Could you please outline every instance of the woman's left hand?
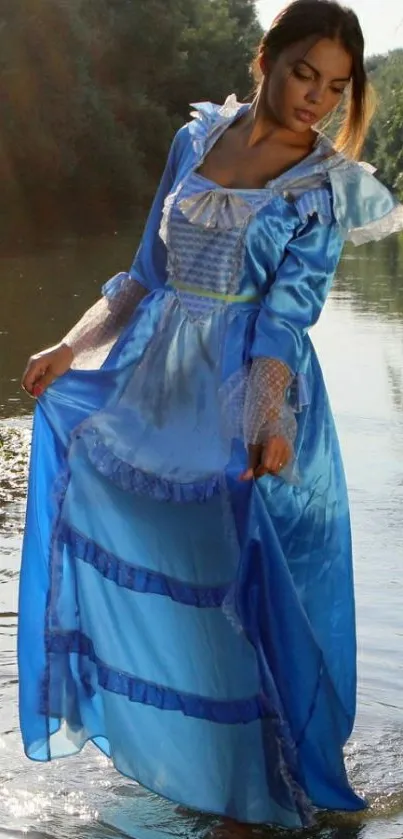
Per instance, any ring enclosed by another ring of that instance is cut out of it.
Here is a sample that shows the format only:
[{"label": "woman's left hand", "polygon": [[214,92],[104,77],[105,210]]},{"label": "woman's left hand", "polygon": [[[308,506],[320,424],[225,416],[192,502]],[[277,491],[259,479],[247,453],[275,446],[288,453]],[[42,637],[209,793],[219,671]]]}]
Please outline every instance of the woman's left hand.
[{"label": "woman's left hand", "polygon": [[292,457],[292,448],[290,443],[285,437],[279,436],[270,437],[266,445],[253,445],[249,446],[249,460],[248,467],[244,473],[240,476],[240,480],[246,481],[259,478],[266,474],[278,475],[290,461]]}]

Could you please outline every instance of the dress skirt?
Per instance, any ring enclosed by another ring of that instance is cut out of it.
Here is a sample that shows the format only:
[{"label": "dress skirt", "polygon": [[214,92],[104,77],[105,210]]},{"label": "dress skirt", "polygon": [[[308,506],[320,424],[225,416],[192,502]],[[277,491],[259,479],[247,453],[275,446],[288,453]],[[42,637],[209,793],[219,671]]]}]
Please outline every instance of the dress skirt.
[{"label": "dress skirt", "polygon": [[53,384],[38,402],[34,420],[26,530],[21,575],[19,645],[21,727],[27,756],[42,762],[76,753],[90,740],[111,758],[117,770],[160,795],[192,808],[248,822],[296,827],[309,823],[314,808],[356,810],[365,806],[348,785],[342,749],[351,732],[355,713],[355,628],[349,509],[339,446],[320,368],[309,337],[305,338],[302,366],[308,399],[295,408],[298,428],[293,469],[286,474],[245,483],[238,479],[248,460],[242,436],[242,409],[250,347],[257,310],[253,303],[219,307],[202,321],[189,318],[175,292],[167,288],[153,293],[140,305],[99,371],[71,371]]}]

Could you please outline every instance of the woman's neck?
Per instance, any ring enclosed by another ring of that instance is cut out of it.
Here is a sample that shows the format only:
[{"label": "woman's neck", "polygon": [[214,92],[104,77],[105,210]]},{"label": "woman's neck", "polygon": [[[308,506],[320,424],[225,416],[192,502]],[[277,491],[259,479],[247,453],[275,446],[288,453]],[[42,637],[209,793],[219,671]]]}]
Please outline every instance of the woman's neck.
[{"label": "woman's neck", "polygon": [[316,137],[315,133],[310,129],[300,134],[292,131],[277,121],[275,115],[271,113],[265,101],[265,91],[263,85],[252,103],[249,111],[246,115],[244,123],[245,131],[249,132],[247,143],[247,147],[252,147],[264,141],[269,140],[277,144],[293,147],[306,148],[308,152],[315,142]]}]

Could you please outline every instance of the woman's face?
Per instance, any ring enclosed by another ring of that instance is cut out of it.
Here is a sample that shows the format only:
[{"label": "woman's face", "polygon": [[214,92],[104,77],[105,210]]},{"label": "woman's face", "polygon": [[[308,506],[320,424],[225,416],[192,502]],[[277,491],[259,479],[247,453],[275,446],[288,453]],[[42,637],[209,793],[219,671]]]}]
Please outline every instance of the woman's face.
[{"label": "woman's face", "polygon": [[277,122],[296,133],[304,133],[325,117],[337,106],[350,79],[352,70],[352,58],[338,40],[322,38],[314,43],[300,42],[285,50],[268,69],[266,91],[266,102],[270,112]]}]

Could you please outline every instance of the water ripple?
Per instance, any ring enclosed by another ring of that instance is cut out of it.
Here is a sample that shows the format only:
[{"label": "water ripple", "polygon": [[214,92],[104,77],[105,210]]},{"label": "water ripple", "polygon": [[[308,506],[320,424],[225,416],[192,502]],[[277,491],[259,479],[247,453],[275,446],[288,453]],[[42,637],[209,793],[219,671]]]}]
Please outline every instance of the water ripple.
[{"label": "water ripple", "polygon": [[[354,736],[346,750],[347,766],[353,785],[368,800],[369,810],[354,814],[321,813],[315,828],[298,833],[258,827],[236,830],[209,817],[185,811],[146,792],[117,774],[107,759],[89,745],[77,758],[48,764],[32,764],[23,755],[18,728],[16,647],[17,581],[24,510],[31,423],[28,418],[0,421],[0,809],[1,817],[0,839],[110,839],[127,836],[143,839],[242,839],[357,839],[403,839],[403,678],[402,649],[403,627],[401,561],[403,543],[401,517],[403,498],[403,359],[402,296],[400,291],[394,304],[391,293],[396,284],[388,281],[387,251],[378,250],[360,263],[352,253],[347,253],[333,301],[321,321],[323,338],[317,333],[346,461],[351,501],[355,547],[359,641],[359,713]],[[370,283],[368,272],[378,272]]]},{"label": "water ripple", "polygon": [[[23,524],[27,479],[27,468],[31,433],[28,421],[24,422],[20,420],[15,422],[7,421],[0,421],[0,531],[6,538],[8,534],[14,537],[22,531]],[[7,541],[2,543],[2,553],[7,554]]]}]

